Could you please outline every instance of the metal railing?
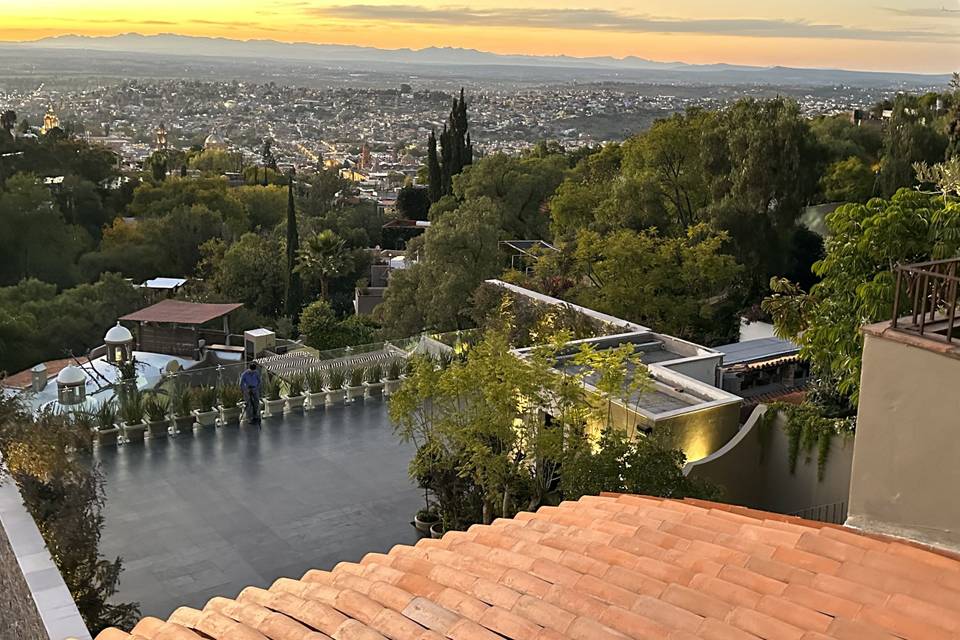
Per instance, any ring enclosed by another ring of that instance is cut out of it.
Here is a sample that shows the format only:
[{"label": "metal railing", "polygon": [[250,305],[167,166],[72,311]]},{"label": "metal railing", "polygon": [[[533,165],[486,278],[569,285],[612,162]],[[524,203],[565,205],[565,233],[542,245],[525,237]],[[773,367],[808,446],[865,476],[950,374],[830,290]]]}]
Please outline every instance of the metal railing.
[{"label": "metal railing", "polygon": [[894,329],[952,343],[956,332],[955,327],[957,308],[960,258],[954,258],[906,265],[899,265],[895,268],[896,284],[891,325]]},{"label": "metal railing", "polygon": [[802,518],[808,520],[841,525],[845,523],[847,516],[847,502],[839,502],[831,504],[814,506],[797,512],[791,513],[789,515]]}]

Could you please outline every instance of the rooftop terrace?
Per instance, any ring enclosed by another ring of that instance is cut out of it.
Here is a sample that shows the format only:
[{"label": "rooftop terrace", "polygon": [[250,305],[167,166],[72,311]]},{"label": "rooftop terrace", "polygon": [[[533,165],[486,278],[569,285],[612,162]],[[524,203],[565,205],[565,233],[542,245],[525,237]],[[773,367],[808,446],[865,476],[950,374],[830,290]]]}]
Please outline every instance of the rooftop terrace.
[{"label": "rooftop terrace", "polygon": [[406,476],[413,449],[399,443],[392,432],[385,401],[372,401],[265,421],[261,430],[243,425],[95,450],[106,477],[106,521],[101,550],[108,557],[121,556],[125,562],[117,600],[141,602],[142,614],[166,617],[179,605],[201,606],[213,595],[236,592],[250,584],[267,584],[282,576],[300,575],[310,567],[331,568],[342,560],[357,560],[370,551],[386,551],[395,544],[416,542],[417,534],[408,523],[423,501],[422,494]]}]

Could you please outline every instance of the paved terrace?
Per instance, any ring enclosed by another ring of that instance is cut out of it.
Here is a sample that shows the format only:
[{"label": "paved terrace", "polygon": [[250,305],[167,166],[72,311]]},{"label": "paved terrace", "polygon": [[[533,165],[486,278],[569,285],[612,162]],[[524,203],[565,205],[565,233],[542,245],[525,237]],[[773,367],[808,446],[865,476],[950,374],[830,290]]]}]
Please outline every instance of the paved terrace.
[{"label": "paved terrace", "polygon": [[395,544],[416,542],[417,534],[409,522],[423,503],[422,493],[406,477],[413,448],[399,444],[391,430],[385,401],[374,401],[265,421],[261,432],[247,425],[96,450],[106,477],[106,521],[101,550],[109,558],[120,556],[125,560],[117,599],[141,602],[142,614],[166,617],[179,605],[201,607],[214,595],[238,593],[245,586],[269,584],[281,576],[299,577],[309,568],[331,568],[340,561],[356,561],[369,551],[385,552]]}]

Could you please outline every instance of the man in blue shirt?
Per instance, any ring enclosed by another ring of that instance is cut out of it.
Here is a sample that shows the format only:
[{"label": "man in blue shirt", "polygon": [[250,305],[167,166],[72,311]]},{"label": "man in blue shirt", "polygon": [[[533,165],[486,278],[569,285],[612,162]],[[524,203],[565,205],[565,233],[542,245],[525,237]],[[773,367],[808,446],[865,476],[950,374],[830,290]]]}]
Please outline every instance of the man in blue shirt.
[{"label": "man in blue shirt", "polygon": [[241,376],[240,381],[240,385],[243,392],[246,406],[246,412],[248,423],[259,426],[261,422],[260,411],[260,400],[261,376],[256,363],[251,362],[248,369]]}]

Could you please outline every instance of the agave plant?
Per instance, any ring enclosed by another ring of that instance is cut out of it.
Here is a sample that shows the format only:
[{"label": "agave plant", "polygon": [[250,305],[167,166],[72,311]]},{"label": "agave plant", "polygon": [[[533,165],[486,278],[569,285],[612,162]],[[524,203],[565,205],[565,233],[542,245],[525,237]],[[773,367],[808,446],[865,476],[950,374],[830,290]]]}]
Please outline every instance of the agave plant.
[{"label": "agave plant", "polygon": [[111,400],[106,400],[99,405],[96,410],[94,416],[97,429],[102,431],[114,429],[115,427],[118,415],[115,403]]},{"label": "agave plant", "polygon": [[210,412],[215,408],[217,401],[217,391],[215,387],[206,385],[193,388],[191,395],[192,397],[192,404],[193,408],[202,413]]},{"label": "agave plant", "polygon": [[218,387],[218,393],[220,405],[225,408],[234,407],[240,404],[243,399],[243,393],[239,386],[235,384],[226,384]]},{"label": "agave plant", "polygon": [[280,399],[281,387],[279,378],[272,375],[267,377],[263,381],[263,392],[266,399],[273,401]]},{"label": "agave plant", "polygon": [[137,425],[143,422],[145,414],[144,399],[142,395],[139,391],[134,390],[126,393],[121,396],[120,407],[120,414],[124,422],[128,425]]},{"label": "agave plant", "polygon": [[337,367],[330,369],[327,375],[327,387],[331,390],[339,390],[343,388],[346,378],[346,373],[343,367]]},{"label": "agave plant", "polygon": [[170,402],[167,397],[156,394],[149,394],[144,397],[142,402],[145,415],[150,422],[160,422],[166,420]]},{"label": "agave plant", "polygon": [[322,391],[326,383],[326,376],[323,370],[319,369],[311,369],[306,375],[306,380],[307,386],[312,393],[318,393]]},{"label": "agave plant", "polygon": [[171,395],[170,406],[175,417],[185,417],[189,416],[192,408],[192,399],[189,387],[183,384],[177,384],[173,389]]},{"label": "agave plant", "polygon": [[383,368],[381,364],[375,363],[366,369],[365,378],[367,383],[374,384],[381,382],[383,375]]},{"label": "agave plant", "polygon": [[356,387],[361,386],[364,380],[364,374],[365,372],[363,367],[358,366],[351,369],[349,373],[349,387]]},{"label": "agave plant", "polygon": [[288,397],[297,397],[303,395],[305,386],[305,380],[303,375],[299,374],[292,374],[288,380]]},{"label": "agave plant", "polygon": [[403,370],[403,365],[399,359],[394,359],[389,362],[386,369],[386,376],[387,380],[394,381],[399,379]]}]

